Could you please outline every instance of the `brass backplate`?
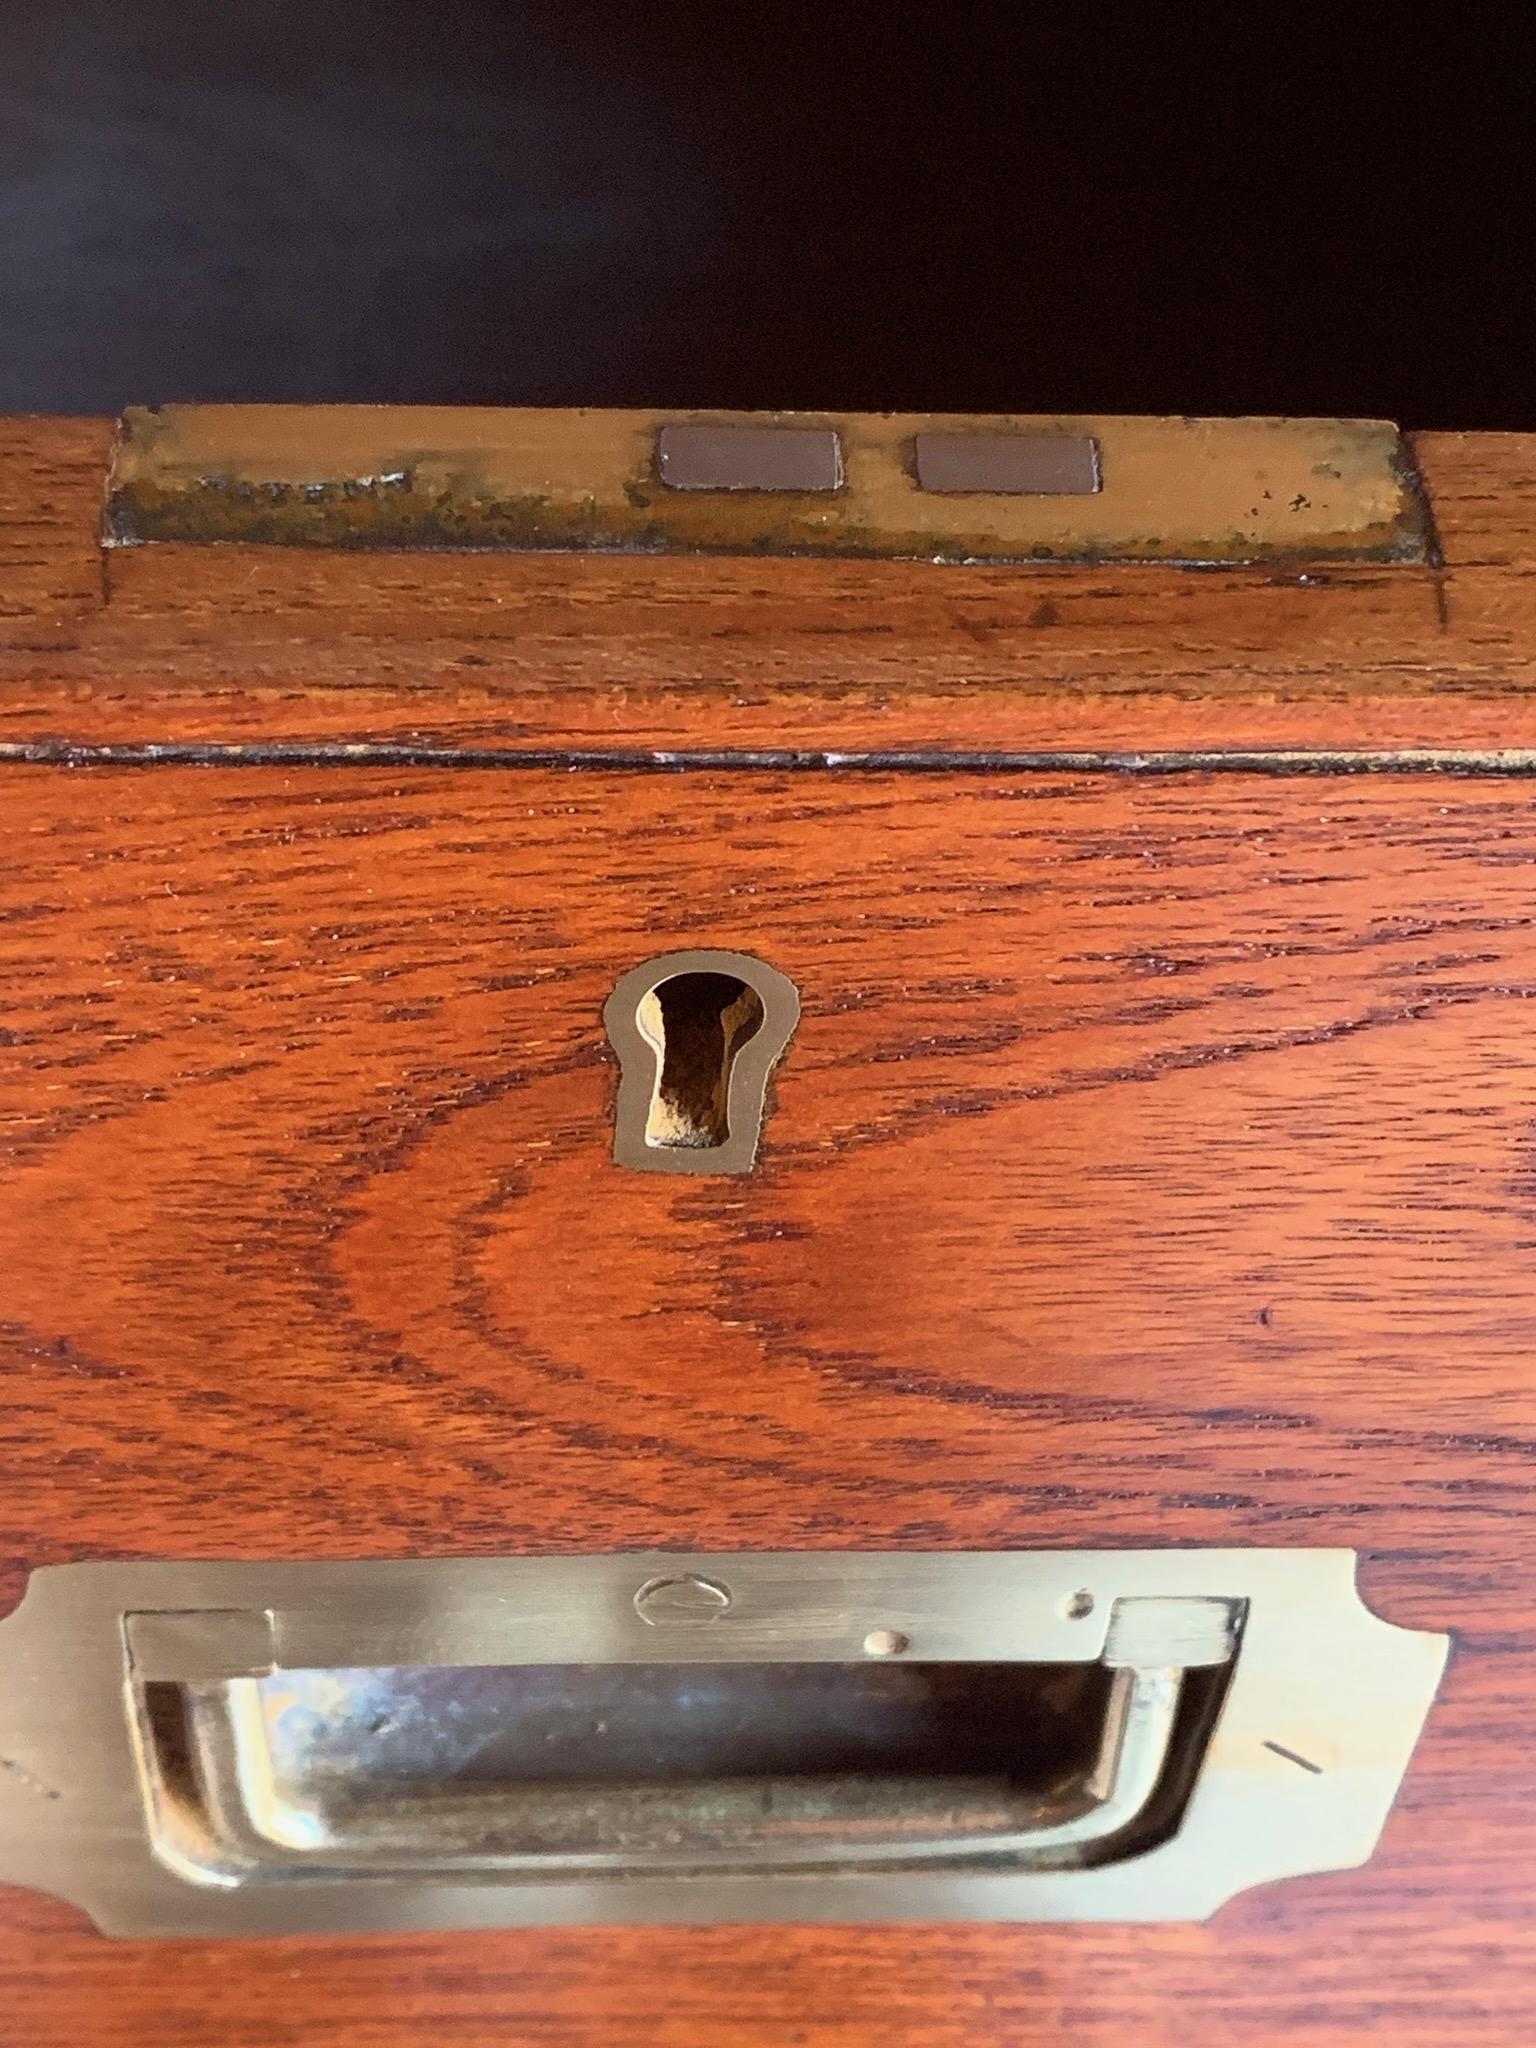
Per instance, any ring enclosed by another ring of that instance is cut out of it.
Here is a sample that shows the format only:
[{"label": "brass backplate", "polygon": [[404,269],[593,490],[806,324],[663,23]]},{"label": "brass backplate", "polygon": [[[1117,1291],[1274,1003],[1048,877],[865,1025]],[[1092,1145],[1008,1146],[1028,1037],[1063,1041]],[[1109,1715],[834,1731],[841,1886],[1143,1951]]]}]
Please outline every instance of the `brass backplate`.
[{"label": "brass backplate", "polygon": [[995,1554],[784,1554],[296,1563],[91,1563],[38,1570],[0,1638],[0,1878],[74,1900],[109,1934],[202,1936],[618,1921],[1197,1920],[1249,1885],[1362,1863],[1373,1850],[1439,1682],[1448,1639],[1387,1625],[1359,1602],[1352,1551],[1216,1549]]}]

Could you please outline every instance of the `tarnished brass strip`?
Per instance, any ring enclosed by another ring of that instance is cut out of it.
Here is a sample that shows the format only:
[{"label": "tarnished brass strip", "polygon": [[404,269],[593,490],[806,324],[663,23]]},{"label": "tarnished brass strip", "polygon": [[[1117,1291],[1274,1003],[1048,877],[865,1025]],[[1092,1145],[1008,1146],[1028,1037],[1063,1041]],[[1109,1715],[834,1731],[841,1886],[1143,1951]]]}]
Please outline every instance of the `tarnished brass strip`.
[{"label": "tarnished brass strip", "polygon": [[1261,561],[1419,563],[1432,558],[1427,515],[1398,429],[1384,421],[691,412],[209,405],[125,412],[107,485],[106,544],[239,542],[349,548],[478,549],[880,557],[949,563],[1142,562],[1212,566]]}]

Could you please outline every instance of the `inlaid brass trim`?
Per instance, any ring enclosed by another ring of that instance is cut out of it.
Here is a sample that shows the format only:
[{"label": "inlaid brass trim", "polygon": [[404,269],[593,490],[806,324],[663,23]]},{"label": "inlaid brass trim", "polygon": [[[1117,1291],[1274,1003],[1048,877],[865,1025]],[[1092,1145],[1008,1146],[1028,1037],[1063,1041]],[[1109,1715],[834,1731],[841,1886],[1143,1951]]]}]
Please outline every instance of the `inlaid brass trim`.
[{"label": "inlaid brass trim", "polygon": [[1211,566],[1269,561],[1423,563],[1430,559],[1429,525],[1409,453],[1392,423],[1357,419],[1209,419],[1085,416],[756,413],[214,405],[127,410],[121,423],[106,494],[105,544],[244,542],[325,547],[879,557],[947,564],[1122,561]]},{"label": "inlaid brass trim", "polygon": [[[0,1636],[0,1875],[74,1901],[112,1934],[223,1935],[606,1921],[1199,1919],[1248,1885],[1362,1863],[1373,1850],[1440,1678],[1447,1638],[1387,1625],[1359,1603],[1350,1551],[1182,1550],[981,1554],[657,1556],[337,1563],[93,1563],[39,1570]],[[370,1683],[413,1701],[422,1733],[402,1765],[383,1716],[358,1707]],[[459,1686],[489,1735],[461,1756],[423,1704]],[[969,1720],[923,1709],[958,1686],[974,1707]],[[690,1582],[716,1590],[709,1603],[642,1597]],[[1013,1735],[1016,1696],[1039,1715],[1040,1738]],[[839,1746],[856,1725],[866,1743],[849,1761]]]}]

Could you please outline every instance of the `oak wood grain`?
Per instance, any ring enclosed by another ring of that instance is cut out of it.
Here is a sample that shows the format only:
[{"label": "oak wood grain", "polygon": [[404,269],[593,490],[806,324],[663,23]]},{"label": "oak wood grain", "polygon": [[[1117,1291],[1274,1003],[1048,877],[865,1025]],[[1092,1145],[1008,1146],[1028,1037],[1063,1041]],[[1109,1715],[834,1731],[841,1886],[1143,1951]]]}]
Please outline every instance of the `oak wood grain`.
[{"label": "oak wood grain", "polygon": [[[39,1564],[93,1556],[359,1556],[616,1548],[1348,1543],[1362,1550],[1367,1593],[1395,1621],[1456,1632],[1454,1663],[1380,1853],[1367,1868],[1249,1893],[1204,1927],[633,1930],[226,1945],[106,1943],[55,1901],[0,1892],[0,2043],[36,2048],[393,2048],[592,2044],[852,2048],[889,2035],[928,2048],[1394,2042],[1511,2048],[1536,2019],[1532,1532],[1536,829],[1525,749],[1536,747],[1536,442],[1512,435],[1416,437],[1445,565],[1272,580],[1256,573],[931,571],[912,565],[304,555],[288,548],[99,549],[106,422],[0,422],[0,743],[36,758],[0,766],[0,1597]],[[600,1007],[625,967],[688,943],[756,951],[799,983],[804,1017],[775,1083],[758,1171],[736,1182],[625,1173],[609,1159],[615,1074]],[[101,744],[159,765],[75,766]],[[824,751],[889,754],[887,767],[825,766]]]},{"label": "oak wood grain", "polygon": [[76,643],[66,627],[99,605],[104,595],[103,562],[98,536],[113,430],[109,421],[9,417],[0,421],[0,645],[26,656],[66,650]]},{"label": "oak wood grain", "polygon": [[[580,1931],[369,1942],[109,1945],[49,1900],[0,1896],[0,2037],[34,2044],[454,2043],[866,2044],[1336,2042],[1373,2029],[1416,2048],[1523,2042],[1535,2013],[1532,1561],[1536,821],[1523,780],[1465,775],[630,773],[524,768],[224,765],[0,770],[1,1550],[11,1596],[33,1565],[97,1555],[357,1556],[646,1547],[984,1547],[1252,1541],[1359,1546],[1369,1595],[1392,1620],[1456,1631],[1456,1658],[1381,1852],[1367,1868],[1250,1893],[1201,1928]],[[758,1171],[728,1182],[628,1173],[609,1159],[615,1073],[600,1009],[621,972],[659,950],[697,943],[756,952],[797,981],[804,1014],[774,1087]]]}]

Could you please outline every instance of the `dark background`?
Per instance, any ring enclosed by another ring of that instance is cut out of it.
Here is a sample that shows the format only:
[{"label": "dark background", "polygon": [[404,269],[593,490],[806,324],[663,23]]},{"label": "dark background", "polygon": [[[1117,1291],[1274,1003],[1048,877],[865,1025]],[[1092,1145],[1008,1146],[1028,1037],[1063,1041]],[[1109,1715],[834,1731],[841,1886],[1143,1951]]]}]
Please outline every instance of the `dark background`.
[{"label": "dark background", "polygon": [[1330,7],[777,7],[418,0],[415,6],[204,0],[0,0],[0,409],[112,411],[128,400],[241,399],[1380,414],[1417,427],[1534,427],[1530,66],[1519,10]]}]

